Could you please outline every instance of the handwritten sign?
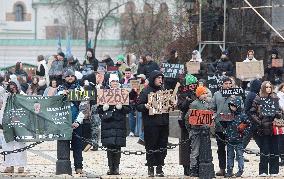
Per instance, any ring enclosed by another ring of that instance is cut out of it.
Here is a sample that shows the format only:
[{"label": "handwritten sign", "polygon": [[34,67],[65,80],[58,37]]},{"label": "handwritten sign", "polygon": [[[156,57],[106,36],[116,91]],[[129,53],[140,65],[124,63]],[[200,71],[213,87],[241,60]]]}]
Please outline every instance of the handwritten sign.
[{"label": "handwritten sign", "polygon": [[222,113],[220,113],[221,122],[222,121],[232,121],[234,119],[234,115],[231,113],[226,114]]},{"label": "handwritten sign", "polygon": [[283,67],[283,59],[272,59],[272,63],[271,66],[273,67],[280,68],[278,67]]},{"label": "handwritten sign", "polygon": [[264,76],[264,70],[263,61],[256,61],[252,62],[236,62],[236,74],[237,78],[242,79],[244,81],[250,81],[251,79],[260,78]]},{"label": "handwritten sign", "polygon": [[191,74],[199,74],[200,66],[200,62],[187,62],[186,64],[187,72]]},{"label": "handwritten sign", "polygon": [[195,91],[197,87],[197,84],[191,84],[189,85],[180,86],[179,89],[179,93],[188,93],[190,91]]},{"label": "handwritten sign", "polygon": [[119,103],[121,103],[123,105],[129,105],[129,91],[127,89],[123,89],[123,88],[121,89],[98,89],[97,92],[97,104],[100,105],[107,104],[111,105],[115,105]]},{"label": "handwritten sign", "polygon": [[212,93],[213,94],[221,88],[222,84],[222,76],[216,75],[208,75],[207,80],[208,87]]},{"label": "handwritten sign", "polygon": [[243,89],[241,88],[232,88],[228,89],[222,89],[221,92],[223,97],[229,97],[233,95],[236,96],[244,96],[244,94],[245,94]]},{"label": "handwritten sign", "polygon": [[79,90],[70,90],[67,99],[69,101],[85,101],[96,100],[97,96],[96,95],[96,91],[94,90],[87,90],[83,91]]},{"label": "handwritten sign", "polygon": [[266,98],[262,97],[264,98],[260,98],[260,111],[263,116],[275,116],[277,112],[279,109],[279,104],[278,100],[280,99],[276,98]]},{"label": "handwritten sign", "polygon": [[176,64],[162,63],[161,71],[163,72],[164,76],[164,77],[173,78],[179,78],[180,74],[183,74],[184,72],[184,65],[182,64]]},{"label": "handwritten sign", "polygon": [[119,67],[118,69],[118,66],[107,66],[107,71],[111,72],[112,71],[118,71]]},{"label": "handwritten sign", "polygon": [[214,112],[209,110],[191,110],[190,113],[189,120],[189,124],[196,126],[206,125],[211,127],[212,125],[213,127],[213,121],[214,123],[213,116]]},{"label": "handwritten sign", "polygon": [[174,110],[173,106],[172,101],[174,101],[172,93],[172,90],[166,90],[164,91],[159,91],[155,93],[151,92],[152,93],[148,94],[148,104],[150,104],[149,115],[161,114],[165,113],[169,113],[169,112]]}]

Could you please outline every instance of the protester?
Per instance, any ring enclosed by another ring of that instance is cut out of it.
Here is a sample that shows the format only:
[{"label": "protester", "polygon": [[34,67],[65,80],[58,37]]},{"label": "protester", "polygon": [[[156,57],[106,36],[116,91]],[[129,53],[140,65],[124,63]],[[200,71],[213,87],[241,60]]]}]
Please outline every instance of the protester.
[{"label": "protester", "polygon": [[86,66],[91,65],[93,71],[97,71],[98,67],[98,60],[95,58],[94,53],[94,49],[88,48],[86,54],[86,59],[83,63],[83,66]]},{"label": "protester", "polygon": [[37,77],[33,77],[32,79],[32,83],[29,87],[27,91],[27,95],[37,95],[39,86],[38,81],[39,83],[39,78]]},{"label": "protester", "polygon": [[[14,167],[18,167],[18,173],[24,173],[25,170],[24,169],[27,163],[27,151],[21,151],[23,152],[12,153],[10,154],[5,156],[5,159],[3,163],[6,167],[4,171],[4,173],[14,173]],[[24,148],[26,143],[14,141],[6,143],[5,139],[4,141],[3,139],[2,147],[3,151],[12,151],[16,149]],[[10,81],[7,87],[7,91],[12,95],[19,94],[24,94],[18,87],[16,83]],[[8,96],[7,94],[3,101],[6,106],[6,100]],[[4,112],[1,114],[4,115]],[[3,108],[2,106],[1,110]],[[5,110],[5,105],[4,108]]]},{"label": "protester", "polygon": [[[230,97],[223,97],[221,91],[218,91],[214,93],[212,102],[213,104],[213,110],[215,111],[215,115],[214,119],[215,123],[215,130],[217,145],[218,149],[217,150],[220,171],[219,171],[215,174],[218,176],[223,176],[225,175],[226,161],[226,151],[225,149],[226,145],[225,140],[224,129],[222,125],[227,122],[223,122],[221,116],[222,114],[226,115],[230,114],[230,110],[228,106],[228,104],[230,101]],[[231,86],[231,79],[227,77],[224,77],[222,81],[222,89],[229,89]]]},{"label": "protester", "polygon": [[278,55],[278,51],[276,49],[272,49],[271,51],[271,55],[269,60],[268,61],[267,67],[265,69],[265,74],[266,80],[272,82],[273,85],[279,85],[281,83],[282,79],[283,70],[283,66],[279,67],[272,67],[272,61],[276,59],[279,59]]},{"label": "protester", "polygon": [[49,87],[46,88],[43,94],[43,96],[55,96],[57,93],[58,85],[56,79],[51,79],[49,86]]},{"label": "protester", "polygon": [[217,74],[221,76],[233,76],[234,74],[234,70],[233,65],[229,58],[229,52],[226,50],[225,49],[222,53],[221,58],[216,61],[213,65],[215,67],[216,71]]},{"label": "protester", "polygon": [[[125,147],[126,145],[126,114],[130,111],[129,107],[121,104],[122,103],[118,103],[115,105],[104,104],[103,106],[99,106],[98,112],[102,121],[101,126],[102,126],[101,130],[101,141],[103,146],[107,147],[108,150],[107,153],[108,162],[109,170],[106,175],[119,175],[119,167],[121,155],[120,151],[121,147]],[[119,82],[119,78],[115,75],[111,75],[109,80],[110,82],[110,89],[119,89],[120,85]],[[116,152],[114,151],[110,151],[112,150],[116,150]]]},{"label": "protester", "polygon": [[[77,136],[82,136],[82,126],[80,125],[83,121],[84,117],[84,114],[80,111],[79,110],[80,102],[74,101],[71,102],[72,125],[73,131],[71,143],[71,146],[73,150],[73,154],[75,171],[78,174],[82,174],[83,164],[82,165],[83,160],[82,153],[82,139]],[[75,71],[69,70],[64,73],[63,77],[64,79],[64,83],[58,87],[58,95],[67,95],[69,92],[69,90],[74,90],[79,88],[80,90],[80,87],[75,75]]]},{"label": "protester", "polygon": [[149,75],[149,86],[143,89],[138,99],[138,103],[137,108],[138,111],[142,112],[142,116],[144,128],[145,144],[146,151],[155,150],[162,148],[164,149],[163,152],[149,153],[146,154],[146,159],[147,161],[146,166],[148,166],[148,175],[153,178],[154,174],[154,166],[157,166],[156,171],[156,176],[164,177],[164,173],[162,169],[164,164],[164,160],[166,156],[167,152],[166,147],[167,147],[169,131],[169,114],[165,113],[161,114],[149,115],[150,106],[148,102],[148,95],[152,92],[156,92],[163,89],[162,87],[163,79],[163,74],[159,71],[153,70]]},{"label": "protester", "polygon": [[103,62],[104,64],[105,62],[107,67],[110,66],[114,66],[114,63],[110,56],[111,55],[105,54],[103,57],[102,63]]},{"label": "protester", "polygon": [[202,62],[202,59],[199,51],[198,50],[194,50],[192,53],[192,58],[191,56],[190,62]]},{"label": "protester", "polygon": [[49,70],[43,55],[39,55],[37,58],[38,66],[36,71],[36,75],[38,75],[40,77],[45,78],[47,85],[49,82],[49,76],[48,74]]},{"label": "protester", "polygon": [[254,50],[248,50],[246,59],[242,62],[252,62],[257,61],[254,56]]},{"label": "protester", "polygon": [[[164,81],[164,85],[165,89],[170,89],[174,90],[175,87],[177,82],[178,82],[178,78],[165,77]],[[176,49],[172,49],[170,53],[169,60],[168,58],[167,63],[172,64],[179,64],[178,53]]]},{"label": "protester", "polygon": [[133,54],[128,54],[126,58],[127,60],[127,65],[131,70],[132,74],[135,76],[137,75],[138,65],[136,63],[136,56]]},{"label": "protester", "polygon": [[198,86],[202,86],[206,88],[207,94],[207,99],[210,103],[211,102],[213,95],[212,97],[212,92],[210,90],[207,86],[207,83],[205,79],[199,79],[198,82]]},{"label": "protester", "polygon": [[[277,95],[279,99],[279,106],[282,112],[283,115],[284,111],[284,83],[281,83],[278,89]],[[280,158],[281,160],[279,164],[280,166],[284,166],[284,135],[280,135],[279,138],[279,148]]]},{"label": "protester", "polygon": [[145,55],[146,60],[147,60],[144,70],[142,74],[146,75],[147,80],[149,77],[150,79],[150,73],[154,71],[155,70],[159,71],[160,69],[160,68],[157,63],[153,60],[152,55],[152,53],[148,52],[146,52]]},{"label": "protester", "polygon": [[137,75],[142,74],[144,74],[145,70],[145,67],[147,63],[147,60],[145,56],[143,54],[141,57],[140,55],[139,62],[137,71]]},{"label": "protester", "polygon": [[52,60],[51,66],[49,70],[49,76],[51,78],[49,79],[54,78],[57,80],[58,84],[61,84],[62,82],[62,76],[64,72],[64,62],[65,54],[63,52],[59,52],[55,59],[54,60],[53,62]]},{"label": "protester", "polygon": [[242,113],[242,101],[238,98],[232,98],[228,105],[230,110],[233,115],[233,119],[229,120],[225,125],[225,129],[226,139],[228,141],[227,148],[227,172],[224,177],[232,177],[233,175],[234,162],[235,156],[235,152],[236,154],[236,159],[238,163],[238,171],[235,175],[235,177],[241,177],[243,173],[244,169],[244,165],[243,146],[243,138],[248,132],[247,127],[248,129],[250,123],[246,114]]},{"label": "protester", "polygon": [[17,62],[16,65],[15,70],[15,74],[16,76],[20,76],[26,79],[27,81],[28,79],[28,75],[23,69],[23,64],[21,62]]}]

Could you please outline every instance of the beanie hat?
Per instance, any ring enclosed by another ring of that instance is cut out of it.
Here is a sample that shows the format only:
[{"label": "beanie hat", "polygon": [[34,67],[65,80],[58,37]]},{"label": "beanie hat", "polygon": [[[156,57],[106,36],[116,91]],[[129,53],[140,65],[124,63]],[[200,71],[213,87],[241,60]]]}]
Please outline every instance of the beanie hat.
[{"label": "beanie hat", "polygon": [[75,76],[75,72],[71,69],[68,69],[68,70],[64,72],[63,77],[64,80],[67,76]]},{"label": "beanie hat", "polygon": [[199,97],[203,94],[207,93],[207,92],[206,88],[202,86],[198,86],[196,90],[196,96]]},{"label": "beanie hat", "polygon": [[120,54],[122,55],[118,55],[117,57],[117,61],[124,62],[125,57],[123,56],[125,55]]},{"label": "beanie hat", "polygon": [[222,50],[222,54],[228,56],[229,54],[228,50],[224,50],[223,52]]},{"label": "beanie hat", "polygon": [[117,75],[115,74],[110,74],[109,80],[109,84],[113,81],[119,81],[119,79]]},{"label": "beanie hat", "polygon": [[190,74],[186,74],[185,78],[186,84],[187,85],[188,85],[192,84],[197,83],[197,78],[194,76]]}]

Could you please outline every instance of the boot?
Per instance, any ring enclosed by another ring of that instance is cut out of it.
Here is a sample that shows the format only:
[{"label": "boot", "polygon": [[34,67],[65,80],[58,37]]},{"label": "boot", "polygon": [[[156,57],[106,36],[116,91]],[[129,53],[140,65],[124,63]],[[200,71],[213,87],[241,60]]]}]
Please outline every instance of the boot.
[{"label": "boot", "polygon": [[109,166],[109,170],[107,171],[107,175],[113,175],[114,171],[112,166]]},{"label": "boot", "polygon": [[228,169],[227,172],[224,177],[227,178],[231,178],[233,175],[233,170],[232,169]]},{"label": "boot", "polygon": [[190,173],[189,176],[194,177],[199,177],[199,171],[197,166],[194,166],[194,167],[190,169]]},{"label": "boot", "polygon": [[164,173],[162,169],[162,165],[158,165],[156,168],[156,176],[159,177],[164,177]]},{"label": "boot", "polygon": [[113,158],[113,153],[109,151],[107,151],[107,155],[108,161],[109,170],[107,171],[107,175],[113,175],[114,171],[113,164],[114,156]]},{"label": "boot", "polygon": [[189,176],[190,174],[189,170],[189,166],[185,165],[183,166],[184,170],[184,174],[185,176]]},{"label": "boot", "polygon": [[11,167],[6,167],[4,171],[4,173],[14,173],[14,166],[9,166]]},{"label": "boot", "polygon": [[152,166],[148,166],[148,176],[150,177],[154,177],[154,167]]},{"label": "boot", "polygon": [[225,174],[225,169],[220,169],[216,174],[216,176],[224,176]]},{"label": "boot", "polygon": [[235,175],[235,177],[241,177],[243,173],[242,169],[241,171],[240,169]]},{"label": "boot", "polygon": [[113,169],[113,175],[120,175],[119,170],[119,165],[115,165]]},{"label": "boot", "polygon": [[119,175],[119,167],[121,155],[121,153],[114,153],[113,156],[114,157],[113,160],[113,175]]}]

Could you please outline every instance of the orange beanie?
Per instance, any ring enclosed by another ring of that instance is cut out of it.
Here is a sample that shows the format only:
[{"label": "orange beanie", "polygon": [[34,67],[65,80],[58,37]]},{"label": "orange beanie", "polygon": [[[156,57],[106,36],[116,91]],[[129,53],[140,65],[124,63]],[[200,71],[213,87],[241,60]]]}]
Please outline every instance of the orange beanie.
[{"label": "orange beanie", "polygon": [[198,86],[196,90],[196,96],[199,97],[203,94],[207,93],[207,92],[206,88],[202,86]]}]

